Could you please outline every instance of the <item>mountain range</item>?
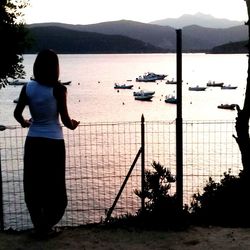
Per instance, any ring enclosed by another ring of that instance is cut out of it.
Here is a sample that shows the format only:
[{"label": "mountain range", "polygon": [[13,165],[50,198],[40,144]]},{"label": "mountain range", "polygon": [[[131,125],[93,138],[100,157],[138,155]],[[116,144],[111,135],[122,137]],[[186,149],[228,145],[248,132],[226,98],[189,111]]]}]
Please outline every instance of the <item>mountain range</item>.
[{"label": "mountain range", "polygon": [[168,52],[162,48],[158,48],[148,43],[135,39],[130,38],[126,36],[118,35],[110,35],[102,34],[94,32],[78,31],[73,29],[67,28],[63,28],[63,25],[58,25],[54,24],[56,25],[41,26],[29,28],[31,36],[33,40],[33,46],[25,52],[28,53],[36,53],[41,50],[47,48],[54,49],[57,53],[84,54],[89,53],[93,54],[98,53],[155,53]]},{"label": "mountain range", "polygon": [[183,28],[183,27],[192,25],[196,25],[209,28],[230,28],[230,27],[243,25],[245,23],[242,21],[235,21],[227,19],[219,18],[215,18],[211,15],[200,13],[199,12],[193,15],[187,14],[182,15],[178,18],[169,18],[153,21],[149,23],[154,24],[165,26],[170,26],[177,29]]},{"label": "mountain range", "polygon": [[[52,48],[61,53],[147,53],[170,52],[175,51],[176,43],[176,29],[172,27],[149,23],[144,23],[127,20],[121,20],[117,21],[107,22],[85,25],[77,25],[58,23],[48,23],[32,24],[27,26],[35,40],[35,44],[32,49],[26,52],[34,53],[46,46]],[[207,52],[217,46],[227,43],[243,41],[248,39],[248,31],[246,25],[240,25],[224,28],[210,28],[192,24],[182,28],[183,51],[188,52]],[[213,18],[215,23],[216,18]],[[230,20],[227,25],[229,26]]]}]

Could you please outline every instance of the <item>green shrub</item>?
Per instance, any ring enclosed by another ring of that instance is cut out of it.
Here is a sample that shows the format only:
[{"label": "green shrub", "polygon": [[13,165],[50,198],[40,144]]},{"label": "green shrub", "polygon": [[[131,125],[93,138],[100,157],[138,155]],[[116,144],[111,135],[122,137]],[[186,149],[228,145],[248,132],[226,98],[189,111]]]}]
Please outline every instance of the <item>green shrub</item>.
[{"label": "green shrub", "polygon": [[232,176],[230,170],[228,173],[224,173],[224,177],[221,179],[220,183],[216,183],[210,176],[209,180],[203,190],[205,191],[201,194],[199,193],[193,195],[193,199],[191,203],[190,211],[195,223],[226,226],[250,226],[250,184],[248,178],[241,173],[237,176]]},{"label": "green shrub", "polygon": [[145,202],[145,210],[139,209],[138,216],[142,218],[146,226],[151,226],[167,228],[172,227],[177,227],[185,221],[183,217],[184,213],[178,209],[178,205],[176,197],[176,194],[170,195],[171,184],[176,182],[174,177],[169,170],[159,163],[152,162],[153,171],[147,170],[145,173],[145,182],[144,193],[138,190],[134,190],[136,195],[141,198],[142,198],[144,194]]}]

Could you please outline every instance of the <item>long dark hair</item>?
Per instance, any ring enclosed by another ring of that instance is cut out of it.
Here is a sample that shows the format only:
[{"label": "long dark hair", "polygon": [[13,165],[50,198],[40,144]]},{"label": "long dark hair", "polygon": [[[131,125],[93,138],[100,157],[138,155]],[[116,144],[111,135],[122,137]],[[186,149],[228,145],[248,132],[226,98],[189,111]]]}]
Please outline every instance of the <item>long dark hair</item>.
[{"label": "long dark hair", "polygon": [[47,49],[39,52],[34,63],[33,67],[33,71],[34,79],[40,83],[43,84],[54,85],[54,84],[58,83],[59,75],[59,60],[57,55],[53,50]]}]

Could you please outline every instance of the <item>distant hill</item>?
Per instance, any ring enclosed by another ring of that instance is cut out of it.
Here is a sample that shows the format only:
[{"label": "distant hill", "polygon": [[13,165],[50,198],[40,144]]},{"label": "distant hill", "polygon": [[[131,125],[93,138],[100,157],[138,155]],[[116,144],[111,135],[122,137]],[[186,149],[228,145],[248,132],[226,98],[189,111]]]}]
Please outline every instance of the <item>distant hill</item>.
[{"label": "distant hill", "polygon": [[[40,29],[45,29],[39,32],[49,32],[49,27],[54,27],[66,29],[64,32],[60,32],[60,38],[61,42],[67,38],[70,43],[77,43],[77,41],[70,41],[70,36],[80,36],[80,37],[88,35],[95,39],[114,39],[113,35],[117,36],[117,35],[135,40],[138,42],[141,41],[144,48],[140,50],[145,52],[145,46],[152,49],[154,51],[159,51],[159,47],[165,51],[175,51],[176,47],[176,31],[173,27],[149,24],[125,20],[118,21],[108,22],[88,25],[74,25],[59,23],[51,23],[33,24],[28,26],[37,37]],[[248,33],[247,26],[243,25],[222,29],[207,28],[195,25],[187,26],[182,29],[183,39],[183,50],[186,52],[203,52],[211,50],[212,48],[226,43],[242,41],[248,39]],[[100,42],[98,46],[96,41],[92,40],[93,45],[97,54],[106,48]],[[51,32],[52,37],[56,37],[56,30]],[[126,54],[127,45],[125,42],[123,50]],[[121,48],[118,50],[114,47],[113,51],[121,51]],[[48,41],[50,35],[45,33]],[[44,39],[41,34],[38,39]],[[127,53],[132,53],[131,50],[127,50]],[[102,38],[101,35],[109,35]],[[114,42],[112,46],[118,46]],[[110,43],[108,48],[112,50]],[[96,33],[93,36],[89,33]],[[85,31],[85,35],[81,34]],[[100,48],[96,48],[99,46],[100,44]]]},{"label": "distant hill", "polygon": [[211,53],[217,54],[230,53],[248,53],[247,45],[248,41],[243,41],[239,42],[229,43],[214,47],[210,52]]},{"label": "distant hill", "polygon": [[169,18],[158,20],[149,23],[165,26],[171,26],[171,27],[179,29],[185,27],[185,26],[196,25],[209,28],[227,28],[235,26],[243,25],[244,21],[232,21],[232,20],[216,18],[210,15],[199,13],[193,14],[195,15],[185,14],[183,15],[178,18]]},{"label": "distant hill", "polygon": [[231,42],[236,42],[244,40],[247,40],[248,36],[247,35],[247,28],[245,25],[232,27],[230,28],[222,29],[218,29],[206,28],[195,25],[191,25],[193,26],[188,26],[183,28],[183,43],[184,48],[188,49],[192,49],[209,50],[216,46]]},{"label": "distant hill", "polygon": [[119,35],[109,35],[101,34],[90,32],[82,32],[70,29],[60,27],[52,26],[43,26],[41,27],[29,27],[30,33],[34,40],[34,43],[31,49],[27,50],[26,53],[36,53],[42,49],[50,47],[49,48],[53,49],[59,53],[148,53],[165,52],[167,51],[144,42]]},{"label": "distant hill", "polygon": [[158,25],[154,25],[137,22],[125,20],[121,20],[119,21],[115,21],[86,25],[74,25],[58,23],[51,23],[33,24],[29,27],[42,27],[55,26],[70,29],[77,31],[92,32],[109,35],[119,35],[126,36],[130,38],[140,40],[153,45],[159,47],[166,49],[175,49],[175,30],[170,27],[163,27]]}]

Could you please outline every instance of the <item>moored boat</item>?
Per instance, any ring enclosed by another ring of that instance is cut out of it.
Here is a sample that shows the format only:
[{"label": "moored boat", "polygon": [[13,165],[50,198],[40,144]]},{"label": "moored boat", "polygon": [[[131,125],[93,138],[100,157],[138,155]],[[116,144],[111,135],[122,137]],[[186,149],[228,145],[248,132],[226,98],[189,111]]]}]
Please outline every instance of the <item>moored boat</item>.
[{"label": "moored boat", "polygon": [[154,95],[155,93],[155,91],[141,90],[140,91],[134,92],[133,93],[134,96],[147,95]]},{"label": "moored boat", "polygon": [[189,90],[192,91],[205,91],[206,89],[206,87],[198,86],[198,85],[193,87],[189,87]]},{"label": "moored boat", "polygon": [[229,84],[230,85],[225,85],[220,88],[222,89],[237,89],[237,86],[233,86]]},{"label": "moored boat", "polygon": [[[28,83],[29,80],[19,79],[15,79],[17,80],[14,80],[10,82],[9,81],[9,85],[16,86],[20,86]],[[64,85],[70,85],[71,81],[67,81],[63,82],[59,80],[60,83]],[[32,78],[32,76],[30,80],[35,80]]]},{"label": "moored boat", "polygon": [[177,98],[173,95],[167,95],[165,98],[165,102],[167,103],[176,104],[177,102]]},{"label": "moored boat", "polygon": [[166,79],[164,78],[168,76],[164,74],[158,74],[151,72],[147,72],[149,73],[146,73],[142,76],[140,76],[137,78],[136,79],[137,82],[155,82],[157,80],[161,80]]},{"label": "moored boat", "polygon": [[14,80],[10,82],[9,81],[9,85],[16,86],[20,86],[25,84],[29,81],[21,79],[20,79],[16,79]]},{"label": "moored boat", "polygon": [[209,81],[207,84],[208,87],[221,87],[225,84],[222,82],[221,82]]},{"label": "moored boat", "polygon": [[61,84],[64,85],[70,85],[71,83],[71,81],[67,81],[63,82],[60,81]]},{"label": "moored boat", "polygon": [[135,96],[135,100],[147,101],[151,101],[151,100],[153,97],[153,95],[137,95],[139,96]]},{"label": "moored boat", "polygon": [[236,104],[221,104],[217,106],[217,108],[222,109],[224,109],[235,110]]},{"label": "moored boat", "polygon": [[116,89],[130,89],[134,86],[132,85],[121,84],[115,83],[114,85],[115,90]]},{"label": "moored boat", "polygon": [[168,76],[165,74],[158,74],[151,72],[146,73],[150,76],[158,78],[156,79],[158,80],[163,80]]},{"label": "moored boat", "polygon": [[173,78],[172,80],[168,80],[167,79],[166,84],[177,84],[177,80],[176,82]]}]

